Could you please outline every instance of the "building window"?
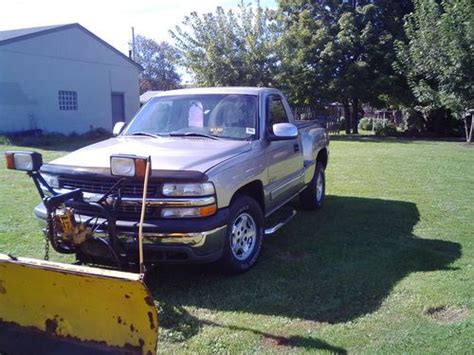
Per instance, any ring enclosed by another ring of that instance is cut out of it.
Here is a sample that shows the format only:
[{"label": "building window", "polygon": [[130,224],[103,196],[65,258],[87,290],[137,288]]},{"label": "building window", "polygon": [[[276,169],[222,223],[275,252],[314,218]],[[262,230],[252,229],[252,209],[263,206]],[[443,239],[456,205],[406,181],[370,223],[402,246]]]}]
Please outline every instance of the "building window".
[{"label": "building window", "polygon": [[78,108],[77,97],[77,92],[75,91],[58,91],[58,95],[59,109],[63,111],[69,111],[74,110],[75,112]]}]

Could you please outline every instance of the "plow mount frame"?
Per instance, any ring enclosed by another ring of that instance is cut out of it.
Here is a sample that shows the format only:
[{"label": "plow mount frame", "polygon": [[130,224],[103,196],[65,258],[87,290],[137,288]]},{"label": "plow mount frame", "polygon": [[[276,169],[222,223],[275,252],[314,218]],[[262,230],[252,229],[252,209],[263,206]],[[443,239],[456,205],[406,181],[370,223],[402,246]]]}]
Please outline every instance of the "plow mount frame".
[{"label": "plow mount frame", "polygon": [[[82,252],[80,247],[76,247],[73,251],[59,247],[51,238],[48,238],[54,249],[60,253],[75,253],[78,261],[84,263],[89,263],[95,265],[116,268],[120,270],[130,270],[131,264],[138,264],[132,269],[142,273],[144,269],[139,267],[140,261],[135,257],[131,257],[124,255],[125,249],[121,248],[116,228],[116,211],[120,206],[121,200],[120,198],[121,194],[120,189],[126,186],[127,182],[132,181],[132,178],[120,178],[97,202],[85,201],[83,193],[81,189],[76,189],[63,193],[59,193],[52,188],[41,175],[39,171],[26,172],[32,179],[46,209],[48,215],[52,213],[56,208],[62,205],[68,208],[72,208],[75,214],[89,221],[100,218],[104,221],[100,223],[102,234],[106,234],[108,238],[97,238],[92,236],[95,242],[99,242],[109,250],[109,255],[102,257],[93,257]],[[136,233],[137,237],[137,250],[141,247],[139,234],[142,220],[137,227]],[[108,205],[106,201],[109,196],[115,196],[114,205]],[[50,197],[44,193],[42,186],[49,192]],[[95,216],[90,218],[89,214],[94,211]],[[149,179],[145,179],[146,185]],[[148,178],[149,172],[146,173]],[[139,255],[143,253],[138,252]]]}]

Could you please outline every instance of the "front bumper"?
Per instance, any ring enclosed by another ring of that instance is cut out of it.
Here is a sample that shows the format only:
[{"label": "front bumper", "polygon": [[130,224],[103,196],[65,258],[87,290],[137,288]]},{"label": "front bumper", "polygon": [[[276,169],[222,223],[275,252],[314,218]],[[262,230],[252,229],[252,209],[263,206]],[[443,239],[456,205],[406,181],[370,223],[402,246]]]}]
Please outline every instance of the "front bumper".
[{"label": "front bumper", "polygon": [[[171,263],[205,263],[217,260],[222,256],[227,230],[227,224],[229,212],[228,208],[219,209],[215,215],[204,218],[168,219],[146,220],[143,226],[143,239],[144,261],[148,263],[162,262]],[[115,226],[118,239],[118,246],[121,252],[123,261],[132,262],[138,260],[138,249],[137,238],[139,225],[138,221],[117,220]],[[44,204],[40,203],[35,207],[34,212],[37,217],[42,220],[47,220],[47,212]],[[81,248],[82,252],[92,255],[98,251]],[[98,218],[98,224],[106,223],[106,219]],[[90,216],[77,216],[83,221],[90,218]]]}]

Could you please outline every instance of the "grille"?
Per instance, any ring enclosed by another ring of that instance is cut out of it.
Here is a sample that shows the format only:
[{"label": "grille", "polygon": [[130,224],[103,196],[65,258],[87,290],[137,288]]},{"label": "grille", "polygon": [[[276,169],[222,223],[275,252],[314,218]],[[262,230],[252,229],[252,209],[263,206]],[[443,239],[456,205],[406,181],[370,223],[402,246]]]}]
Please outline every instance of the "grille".
[{"label": "grille", "polygon": [[[80,189],[85,192],[98,193],[105,193],[119,180],[114,178],[106,179],[94,179],[86,178],[88,179],[64,177],[59,177],[59,181],[60,187],[68,189]],[[122,194],[135,197],[141,197],[143,193],[143,183],[139,182],[126,182],[121,188]],[[149,184],[147,191],[147,196],[156,196],[160,185],[154,184]]]},{"label": "grille", "polygon": [[[61,176],[59,179],[59,184],[61,188],[70,189],[80,189],[84,192],[103,194],[110,190],[110,188],[120,179],[116,178],[107,178],[99,179],[87,178],[67,177]],[[118,207],[116,218],[123,220],[138,220],[141,212],[141,205],[133,206],[128,206],[122,205]],[[143,183],[139,182],[133,182],[127,181],[121,187],[122,195],[132,197],[142,197],[143,191]],[[155,197],[159,195],[160,185],[152,183],[148,185],[147,195],[151,197]],[[160,213],[157,207],[145,207],[145,219],[152,219]]]},{"label": "grille", "polygon": [[[123,206],[123,205],[119,207],[118,212],[118,216],[116,216],[120,219],[127,220],[138,220],[141,212],[141,206]],[[157,208],[151,207],[145,207],[145,218],[150,218],[154,217],[156,209]]]}]

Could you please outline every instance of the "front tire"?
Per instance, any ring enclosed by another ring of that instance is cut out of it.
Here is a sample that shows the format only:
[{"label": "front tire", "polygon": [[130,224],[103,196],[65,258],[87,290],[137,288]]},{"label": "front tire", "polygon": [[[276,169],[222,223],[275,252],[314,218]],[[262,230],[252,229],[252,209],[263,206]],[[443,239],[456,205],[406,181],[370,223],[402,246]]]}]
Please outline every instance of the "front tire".
[{"label": "front tire", "polygon": [[223,256],[221,260],[224,272],[230,274],[235,274],[244,272],[250,269],[256,262],[260,254],[261,250],[264,231],[264,219],[262,209],[255,199],[247,196],[238,196],[231,204],[229,222],[227,226],[227,230],[226,239]]},{"label": "front tire", "polygon": [[315,172],[313,178],[310,183],[300,194],[300,200],[302,205],[304,209],[310,210],[321,209],[323,206],[325,198],[325,176],[324,165],[320,162],[316,160],[316,165]]}]

